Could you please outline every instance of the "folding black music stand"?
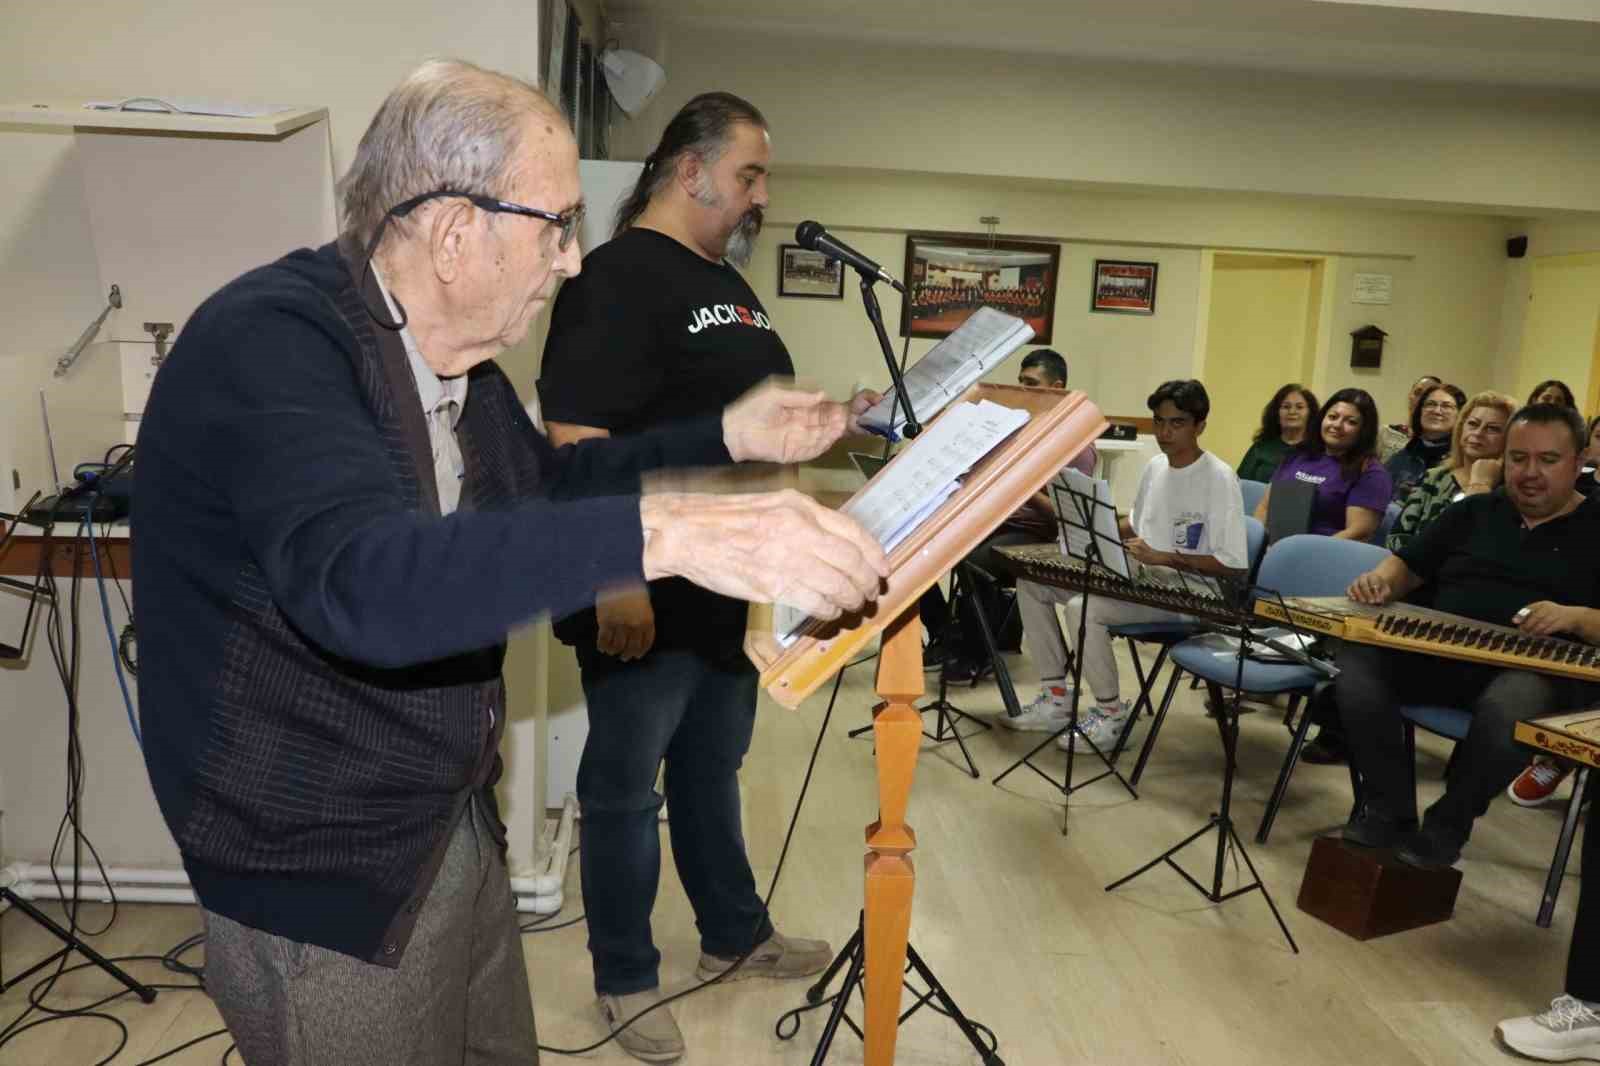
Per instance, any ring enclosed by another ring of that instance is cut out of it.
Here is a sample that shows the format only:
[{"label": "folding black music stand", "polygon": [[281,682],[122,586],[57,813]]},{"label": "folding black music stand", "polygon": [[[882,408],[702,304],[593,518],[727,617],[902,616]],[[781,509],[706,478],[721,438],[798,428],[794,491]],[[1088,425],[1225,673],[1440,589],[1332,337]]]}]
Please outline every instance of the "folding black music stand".
[{"label": "folding black music stand", "polygon": [[[1044,739],[992,780],[996,787],[1014,771],[1024,766],[1051,784],[1063,797],[1063,834],[1067,833],[1070,796],[1077,790],[1113,775],[1136,800],[1139,794],[1114,765],[1132,724],[1125,727],[1109,757],[1088,737],[1081,737],[1106,769],[1085,781],[1073,783],[1073,774],[1082,686],[1082,654],[1074,651],[1071,659],[1074,688],[1067,725]],[[1061,539],[1067,557],[1083,562],[1086,576],[1098,567],[1108,578],[1126,580],[1126,561],[1120,537],[1108,536],[1104,528],[1097,528],[1096,518],[1116,531],[1116,511],[1109,500],[1052,482],[1050,488]],[[1065,772],[1060,781],[1036,765],[1032,759],[1063,735],[1067,737]],[[1090,593],[1089,582],[1085,580],[1076,646],[1080,650],[1084,644]],[[1115,568],[1107,560],[1118,560],[1122,564]]]},{"label": "folding black music stand", "polygon": [[[1239,706],[1243,692],[1244,665],[1251,656],[1251,646],[1269,648],[1282,657],[1333,675],[1337,671],[1301,650],[1260,634],[1249,611],[1241,611],[1237,627],[1216,627],[1238,641],[1233,694],[1224,700],[1217,683],[1208,679],[1207,686],[1218,711],[1214,716],[1225,756],[1220,806],[1205,825],[1139,868],[1106,886],[1105,891],[1111,892],[1165,862],[1211,903],[1218,904],[1259,889],[1293,952],[1298,953],[1298,947],[1268,889],[1260,877],[1234,827],[1231,817],[1231,792],[1236,773],[1236,752],[1239,729]],[[1210,885],[1204,885],[1176,862],[1172,856],[1214,829],[1217,833],[1214,867]],[[1252,880],[1226,892],[1222,889],[1229,848],[1243,859]],[[1250,592],[1269,598],[1283,599],[1274,592],[1252,588]],[[1305,635],[1290,621],[1290,629],[1297,637]]]}]

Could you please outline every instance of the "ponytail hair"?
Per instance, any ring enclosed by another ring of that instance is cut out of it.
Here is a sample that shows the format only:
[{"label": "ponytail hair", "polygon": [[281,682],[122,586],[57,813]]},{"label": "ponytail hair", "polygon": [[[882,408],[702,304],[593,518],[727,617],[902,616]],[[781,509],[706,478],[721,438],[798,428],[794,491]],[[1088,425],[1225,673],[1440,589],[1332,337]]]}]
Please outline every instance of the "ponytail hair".
[{"label": "ponytail hair", "polygon": [[692,153],[704,166],[713,163],[726,151],[735,124],[743,123],[767,130],[766,119],[755,106],[742,98],[726,92],[712,92],[693,97],[668,123],[657,146],[644,161],[644,168],[632,191],[618,207],[612,236],[619,235],[631,227],[656,195],[669,184],[682,157]]}]

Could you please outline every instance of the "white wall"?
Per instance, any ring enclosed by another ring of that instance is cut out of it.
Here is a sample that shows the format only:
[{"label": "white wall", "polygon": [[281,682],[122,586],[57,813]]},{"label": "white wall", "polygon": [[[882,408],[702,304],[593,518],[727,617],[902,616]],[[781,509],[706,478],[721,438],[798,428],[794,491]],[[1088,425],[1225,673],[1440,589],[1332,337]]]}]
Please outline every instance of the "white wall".
[{"label": "white wall", "polygon": [[[669,25],[670,62],[663,96],[612,138],[617,158],[642,158],[671,114],[695,93],[718,88],[745,95],[762,109],[772,125],[780,163],[1115,183],[1164,188],[1216,189],[1531,209],[1600,210],[1600,112],[1590,100],[1441,85],[1338,81],[1262,72],[1228,72],[1166,66],[788,38],[724,27],[715,31]],[[984,90],[963,92],[947,83],[946,73]]]},{"label": "white wall", "polygon": [[[1523,330],[1533,293],[1533,267],[1540,258],[1600,252],[1600,219],[1579,215],[1559,215],[1546,218],[1525,220],[1516,232],[1529,238],[1526,258],[1509,261],[1503,296],[1503,324],[1499,347],[1504,354],[1495,386],[1521,399],[1525,396],[1517,390],[1525,383],[1557,375],[1554,367],[1547,373],[1540,367],[1524,366],[1522,348]],[[1588,397],[1579,395],[1580,406],[1587,405]]]}]

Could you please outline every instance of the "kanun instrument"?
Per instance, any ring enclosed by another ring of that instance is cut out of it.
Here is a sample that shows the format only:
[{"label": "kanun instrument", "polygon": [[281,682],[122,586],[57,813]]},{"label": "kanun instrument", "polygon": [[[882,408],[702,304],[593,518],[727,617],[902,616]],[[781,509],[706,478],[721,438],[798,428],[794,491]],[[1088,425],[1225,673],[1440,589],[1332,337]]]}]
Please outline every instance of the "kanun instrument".
[{"label": "kanun instrument", "polygon": [[1514,731],[1515,739],[1557,756],[1579,762],[1592,767],[1600,767],[1600,708],[1592,707],[1581,710],[1537,717],[1517,722]]},{"label": "kanun instrument", "polygon": [[1258,596],[1254,609],[1257,615],[1343,640],[1511,669],[1520,669],[1600,683],[1600,648],[1564,638],[1533,636],[1509,626],[1499,625],[1405,603],[1379,607],[1356,603],[1343,596],[1270,599]]},{"label": "kanun instrument", "polygon": [[994,552],[1015,576],[1041,584],[1180,613],[1225,626],[1237,626],[1249,622],[1249,614],[1225,595],[1209,594],[1151,579],[1144,575],[1131,582],[1101,568],[1092,567],[1076,557],[1064,556],[1057,542],[995,548]]}]

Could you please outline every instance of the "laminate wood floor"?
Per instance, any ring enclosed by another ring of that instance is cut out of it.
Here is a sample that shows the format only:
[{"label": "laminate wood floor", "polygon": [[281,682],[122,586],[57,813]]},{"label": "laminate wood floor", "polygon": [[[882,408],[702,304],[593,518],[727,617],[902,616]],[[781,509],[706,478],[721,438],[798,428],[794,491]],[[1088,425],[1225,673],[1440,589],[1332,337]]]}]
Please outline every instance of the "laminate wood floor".
[{"label": "laminate wood floor", "polygon": [[[1311,839],[1348,813],[1345,768],[1301,765],[1268,846],[1250,843],[1288,739],[1279,710],[1250,713],[1243,720],[1235,811],[1250,853],[1302,948],[1291,954],[1258,893],[1214,907],[1164,867],[1111,894],[1103,887],[1202,825],[1217,803],[1222,753],[1199,693],[1181,690],[1136,801],[1109,779],[1075,794],[1066,836],[1059,802],[1045,782],[1023,769],[995,788],[990,779],[1040,738],[995,729],[969,741],[983,777],[967,777],[954,745],[926,746],[918,768],[910,819],[919,835],[912,941],[966,1011],[997,1033],[1008,1066],[1080,1064],[1451,1066],[1514,1061],[1491,1042],[1496,1020],[1542,1008],[1560,991],[1577,887],[1575,857],[1551,930],[1533,922],[1564,805],[1525,810],[1500,800],[1480,823],[1462,864],[1465,875],[1456,915],[1447,923],[1363,944],[1294,909]],[[876,814],[871,741],[845,736],[868,719],[873,668],[867,664],[847,674],[772,907],[780,929],[841,943],[852,931],[861,902],[862,827]],[[804,984],[746,981],[697,993],[676,1008],[694,1064],[808,1064],[824,1018],[809,1012],[791,1042],[773,1036],[778,1015],[803,1001]],[[825,694],[792,713],[764,700],[743,777],[748,848],[763,891],[770,880],[826,704]],[[541,1040],[555,1046],[585,1045],[604,1034],[594,1011],[584,927],[524,937]],[[106,1008],[130,1028],[117,1064],[142,1062],[219,1026],[215,1010],[202,993],[169,991],[148,1007],[126,998]],[[89,1064],[105,1058],[119,1037],[109,1022],[82,1020],[41,1025],[0,1050],[0,1064]],[[109,954],[160,953],[200,927],[191,908],[126,905],[111,931],[94,942]],[[691,984],[698,938],[675,872],[667,862],[654,919],[667,990]],[[908,1066],[977,1063],[953,1023],[924,1010],[902,1027],[897,1061]],[[50,948],[47,938],[19,913],[0,917],[0,961],[11,974]],[[51,1004],[79,1006],[115,989],[103,975],[85,970],[61,981]],[[1421,739],[1417,771],[1424,804],[1437,794],[1446,751],[1443,741]],[[982,716],[1000,711],[998,691],[986,685],[952,693],[959,707]],[[229,1041],[222,1036],[164,1060],[174,1066],[218,1063]],[[1185,854],[1187,867],[1208,881],[1213,852],[1208,838]],[[860,1043],[842,1030],[828,1063],[859,1063]],[[22,988],[0,996],[0,1027],[26,1006]],[[584,1058],[600,1065],[634,1061],[613,1044]],[[158,963],[129,964],[149,980],[171,980]],[[1033,691],[1026,661],[1013,657],[1024,699]],[[575,861],[567,917],[579,905]],[[101,923],[106,909],[94,905],[84,920]],[[1051,752],[1041,762],[1056,771],[1064,758]],[[1229,885],[1246,871],[1230,859]]]}]

